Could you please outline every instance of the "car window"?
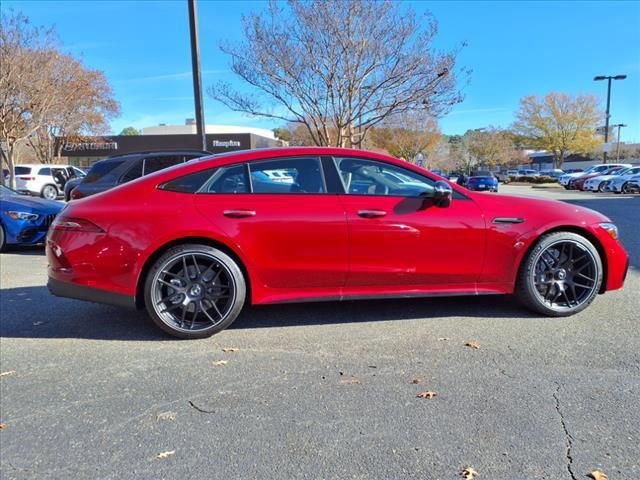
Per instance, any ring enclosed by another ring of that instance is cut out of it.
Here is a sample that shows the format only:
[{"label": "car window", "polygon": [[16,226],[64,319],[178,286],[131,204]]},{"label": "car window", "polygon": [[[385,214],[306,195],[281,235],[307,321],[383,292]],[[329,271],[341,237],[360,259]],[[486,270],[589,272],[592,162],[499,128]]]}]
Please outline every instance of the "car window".
[{"label": "car window", "polygon": [[31,173],[31,169],[30,167],[26,167],[16,166],[14,170],[15,175],[27,175]]},{"label": "car window", "polygon": [[38,173],[38,175],[51,175],[51,168],[47,167],[48,168],[41,168]]},{"label": "car window", "polygon": [[340,175],[345,192],[350,194],[367,195],[382,195],[416,197],[427,191],[432,190],[434,181],[428,178],[406,169],[382,162],[358,158],[333,158]]},{"label": "car window", "polygon": [[125,183],[136,179],[142,176],[144,162],[141,160],[135,160],[132,164],[130,168],[123,174],[119,181],[121,183]]},{"label": "car window", "polygon": [[244,164],[234,165],[226,167],[221,167],[214,172],[209,181],[202,190],[205,193],[224,193],[228,194],[239,193],[249,193],[249,183],[247,177],[247,170]]},{"label": "car window", "polygon": [[195,193],[199,191],[212,176],[216,171],[216,169],[209,169],[189,174],[167,182],[159,187],[164,190],[168,190],[183,193]]},{"label": "car window", "polygon": [[184,155],[179,155],[177,156],[166,156],[152,157],[146,158],[144,162],[143,175],[147,175],[181,163],[184,163],[185,159]]},{"label": "car window", "polygon": [[303,157],[251,162],[249,165],[251,178],[252,193],[292,193],[301,194],[306,193],[313,194],[326,193],[327,191],[322,170],[320,159],[316,157]]},{"label": "car window", "polygon": [[84,184],[94,183],[122,164],[124,161],[115,161],[111,160],[111,161],[98,162],[93,165],[83,181]]}]

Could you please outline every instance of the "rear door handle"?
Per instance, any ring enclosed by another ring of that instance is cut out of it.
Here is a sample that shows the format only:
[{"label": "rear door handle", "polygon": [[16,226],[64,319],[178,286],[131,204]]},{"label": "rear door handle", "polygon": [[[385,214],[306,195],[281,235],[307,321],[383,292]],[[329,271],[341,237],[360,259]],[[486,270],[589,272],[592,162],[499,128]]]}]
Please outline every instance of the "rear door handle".
[{"label": "rear door handle", "polygon": [[224,216],[232,218],[238,218],[251,217],[256,215],[256,212],[253,210],[226,210],[223,212]]},{"label": "rear door handle", "polygon": [[372,209],[374,210],[360,210],[356,213],[361,217],[366,218],[376,218],[386,216],[387,212],[383,210],[378,210]]}]

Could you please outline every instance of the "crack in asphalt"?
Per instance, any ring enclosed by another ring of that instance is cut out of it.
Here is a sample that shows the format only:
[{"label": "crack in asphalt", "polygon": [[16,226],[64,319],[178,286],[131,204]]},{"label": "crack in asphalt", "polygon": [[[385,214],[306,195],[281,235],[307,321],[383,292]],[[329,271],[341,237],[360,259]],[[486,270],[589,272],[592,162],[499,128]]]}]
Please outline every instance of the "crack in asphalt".
[{"label": "crack in asphalt", "polygon": [[196,410],[202,413],[211,414],[216,412],[214,411],[212,411],[206,410],[198,406],[191,401],[189,401],[190,406]]},{"label": "crack in asphalt", "polygon": [[553,394],[555,401],[555,408],[560,418],[560,420],[566,439],[566,450],[567,466],[567,470],[570,475],[572,480],[578,480],[572,468],[573,460],[572,454],[571,452],[574,440],[568,430],[564,417],[560,408],[560,403],[558,395],[561,387],[560,383],[555,382],[556,386],[556,390]]}]

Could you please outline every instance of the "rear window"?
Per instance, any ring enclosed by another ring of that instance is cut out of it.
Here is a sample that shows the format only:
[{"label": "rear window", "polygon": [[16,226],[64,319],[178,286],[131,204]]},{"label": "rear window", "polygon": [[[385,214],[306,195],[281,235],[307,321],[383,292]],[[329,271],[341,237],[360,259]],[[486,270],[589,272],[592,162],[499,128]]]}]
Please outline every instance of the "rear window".
[{"label": "rear window", "polygon": [[160,186],[161,189],[166,190],[183,193],[194,193],[201,189],[201,188],[209,179],[215,171],[215,169],[208,169],[202,171],[196,172],[170,181]]},{"label": "rear window", "polygon": [[137,160],[133,162],[132,161],[132,165],[120,179],[120,183],[125,183],[136,179],[142,177],[143,165],[143,160]]},{"label": "rear window", "polygon": [[178,164],[182,163],[186,160],[183,154],[178,156],[167,156],[153,157],[145,159],[144,166],[144,174],[145,176],[150,174]]},{"label": "rear window", "polygon": [[29,167],[15,167],[15,175],[27,175],[31,173],[31,168]]},{"label": "rear window", "polygon": [[123,161],[106,161],[94,164],[83,181],[83,183],[93,183],[99,180],[107,174],[112,171],[123,163]]}]

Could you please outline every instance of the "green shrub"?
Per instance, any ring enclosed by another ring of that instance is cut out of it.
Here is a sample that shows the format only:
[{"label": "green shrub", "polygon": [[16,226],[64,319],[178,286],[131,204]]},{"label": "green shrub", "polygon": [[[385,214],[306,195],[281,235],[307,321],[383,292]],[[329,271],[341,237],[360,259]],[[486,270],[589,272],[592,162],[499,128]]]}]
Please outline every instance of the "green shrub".
[{"label": "green shrub", "polygon": [[510,179],[513,182],[517,182],[537,184],[554,183],[558,182],[557,178],[546,176],[523,176],[517,177],[511,176]]}]

